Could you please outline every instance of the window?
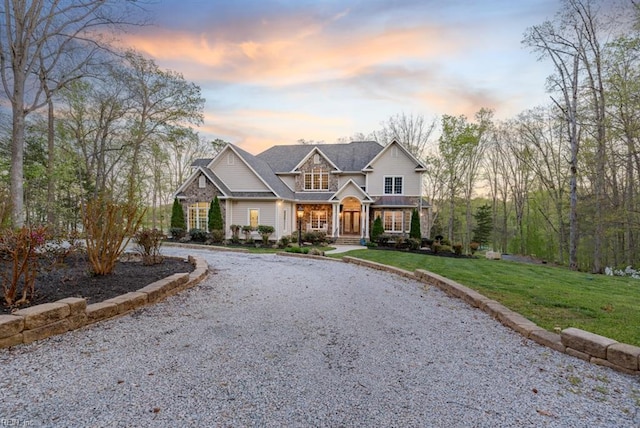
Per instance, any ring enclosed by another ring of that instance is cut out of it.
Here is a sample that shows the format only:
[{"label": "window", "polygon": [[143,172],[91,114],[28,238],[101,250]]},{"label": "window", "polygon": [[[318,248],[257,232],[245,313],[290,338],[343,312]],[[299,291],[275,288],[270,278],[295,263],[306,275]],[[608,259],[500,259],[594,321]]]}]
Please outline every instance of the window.
[{"label": "window", "polygon": [[249,225],[254,229],[258,228],[259,222],[259,209],[249,209]]},{"label": "window", "polygon": [[329,190],[328,180],[329,176],[328,172],[320,168],[315,168],[309,173],[305,173],[304,190]]},{"label": "window", "polygon": [[188,229],[199,229],[207,231],[208,227],[208,213],[210,204],[206,202],[196,202],[196,203],[189,205],[188,212]]},{"label": "window", "polygon": [[288,210],[286,209],[284,209],[283,214],[283,230],[284,232],[288,231],[287,220],[287,216]]},{"label": "window", "polygon": [[235,163],[235,157],[234,153],[228,153],[227,158],[227,165],[234,165]]},{"label": "window", "polygon": [[311,230],[325,230],[327,227],[327,211],[313,210],[315,211],[311,211]]},{"label": "window", "polygon": [[199,178],[198,187],[201,188],[206,188],[206,177],[204,175],[200,175]]},{"label": "window", "polygon": [[316,153],[315,155],[314,153],[313,159],[313,163],[315,164],[319,164],[320,162],[320,155]]},{"label": "window", "polygon": [[385,232],[403,232],[403,218],[404,216],[402,211],[385,211],[383,220]]},{"label": "window", "polygon": [[384,178],[384,194],[403,194],[403,176],[388,176]]}]

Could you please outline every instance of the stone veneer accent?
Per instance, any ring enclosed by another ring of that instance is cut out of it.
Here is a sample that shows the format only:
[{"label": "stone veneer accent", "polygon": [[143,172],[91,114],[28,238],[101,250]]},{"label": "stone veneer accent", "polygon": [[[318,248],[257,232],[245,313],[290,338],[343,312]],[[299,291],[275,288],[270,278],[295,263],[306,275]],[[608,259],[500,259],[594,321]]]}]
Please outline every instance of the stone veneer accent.
[{"label": "stone veneer accent", "polygon": [[576,328],[568,328],[558,334],[547,331],[519,314],[465,286],[436,274],[421,269],[412,272],[357,258],[346,256],[341,259],[346,262],[390,272],[421,281],[427,285],[434,285],[453,297],[459,298],[471,305],[481,309],[506,326],[537,343],[555,350],[584,360],[592,363],[602,365],[627,374],[640,375],[640,347],[626,344]]},{"label": "stone veneer accent", "polygon": [[131,292],[99,303],[87,305],[85,298],[66,298],[55,302],[38,305],[19,310],[10,315],[0,315],[0,349],[24,343],[25,344],[54,335],[61,334],[106,319],[128,313],[142,306],[154,303],[185,289],[194,286],[204,279],[208,273],[208,265],[204,259],[189,256],[188,261],[196,268],[190,273],[181,273],[172,275],[148,285],[135,292]]}]

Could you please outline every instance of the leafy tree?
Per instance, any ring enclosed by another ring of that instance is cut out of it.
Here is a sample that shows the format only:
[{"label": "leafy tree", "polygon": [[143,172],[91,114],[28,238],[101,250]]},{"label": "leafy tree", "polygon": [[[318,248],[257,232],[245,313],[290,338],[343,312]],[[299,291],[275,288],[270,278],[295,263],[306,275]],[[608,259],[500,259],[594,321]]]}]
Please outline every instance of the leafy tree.
[{"label": "leafy tree", "polygon": [[173,202],[171,218],[171,228],[186,230],[186,226],[182,207],[177,198]]},{"label": "leafy tree", "polygon": [[208,223],[209,231],[218,230],[224,230],[223,221],[222,215],[218,198],[219,197],[215,196],[210,205],[208,216]]},{"label": "leafy tree", "polygon": [[488,241],[491,235],[493,227],[492,210],[491,206],[487,204],[478,207],[473,217],[476,221],[476,226],[473,230],[473,236],[472,240],[481,244],[486,244]]},{"label": "leafy tree", "polygon": [[410,231],[410,238],[419,239],[421,238],[420,221],[420,216],[419,218],[418,210],[414,208],[412,212],[411,218]]},{"label": "leafy tree", "polygon": [[377,241],[380,236],[384,234],[384,229],[381,217],[377,217],[374,221],[371,230],[370,234],[370,238],[371,242],[377,242]]}]

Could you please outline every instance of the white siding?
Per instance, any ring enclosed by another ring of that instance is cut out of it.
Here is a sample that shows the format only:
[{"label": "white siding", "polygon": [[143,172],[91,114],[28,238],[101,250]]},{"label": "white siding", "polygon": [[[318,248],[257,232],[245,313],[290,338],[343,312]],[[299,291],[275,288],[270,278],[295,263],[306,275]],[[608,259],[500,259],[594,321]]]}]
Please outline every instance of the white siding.
[{"label": "white siding", "polygon": [[355,198],[359,200],[362,198],[362,193],[361,191],[357,189],[355,185],[352,184],[343,189],[339,194],[335,195],[341,200],[350,196]]},{"label": "white siding", "polygon": [[392,157],[392,148],[390,148],[372,165],[373,171],[369,173],[368,182],[368,194],[374,196],[380,196],[384,194],[384,176],[403,176],[403,196],[420,196],[421,174],[415,171],[416,165],[415,161],[407,157],[402,150],[398,150],[398,157]]},{"label": "white siding", "polygon": [[[222,181],[228,186],[231,191],[268,191],[267,187],[242,160],[229,149],[223,153],[213,162],[211,168]],[[231,165],[228,161],[228,154],[233,154],[235,158]]]}]

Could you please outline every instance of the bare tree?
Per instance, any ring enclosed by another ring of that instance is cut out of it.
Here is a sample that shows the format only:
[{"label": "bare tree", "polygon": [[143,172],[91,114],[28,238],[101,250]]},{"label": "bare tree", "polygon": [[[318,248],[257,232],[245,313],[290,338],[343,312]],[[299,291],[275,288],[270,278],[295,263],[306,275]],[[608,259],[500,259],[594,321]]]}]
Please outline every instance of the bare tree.
[{"label": "bare tree", "polygon": [[15,226],[21,226],[25,220],[23,187],[24,183],[23,165],[24,161],[25,121],[26,116],[46,104],[42,82],[41,71],[55,68],[68,50],[68,46],[73,42],[96,44],[96,31],[101,27],[110,26],[125,22],[121,17],[131,16],[127,6],[132,5],[136,1],[123,1],[85,0],[69,2],[58,0],[27,1],[23,0],[4,0],[0,23],[0,75],[4,92],[11,104],[12,114],[12,133],[10,189],[12,209],[12,219]]},{"label": "bare tree", "polygon": [[373,139],[384,145],[388,145],[394,140],[401,144],[414,156],[419,160],[423,160],[432,134],[436,127],[437,123],[437,119],[435,118],[429,122],[425,121],[424,116],[418,115],[401,113],[388,119],[382,123],[383,128],[372,133]]}]

